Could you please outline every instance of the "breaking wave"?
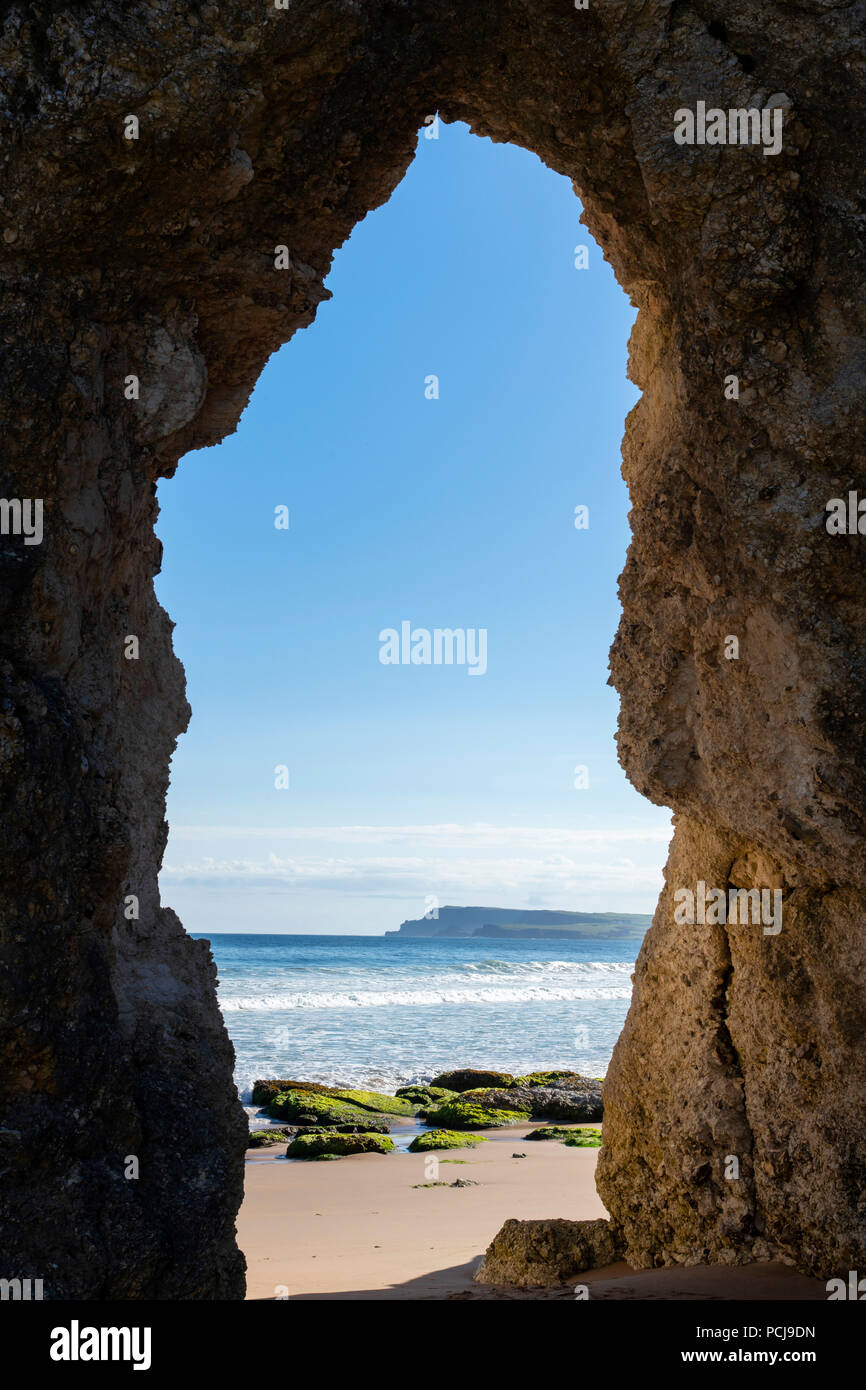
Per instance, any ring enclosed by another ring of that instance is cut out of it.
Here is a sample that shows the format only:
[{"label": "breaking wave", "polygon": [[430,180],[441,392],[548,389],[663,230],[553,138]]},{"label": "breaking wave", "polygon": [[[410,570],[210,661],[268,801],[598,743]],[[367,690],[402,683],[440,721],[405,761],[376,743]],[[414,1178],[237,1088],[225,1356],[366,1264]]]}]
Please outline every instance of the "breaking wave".
[{"label": "breaking wave", "polygon": [[356,1009],[386,1007],[426,1007],[444,1004],[505,1003],[615,999],[628,1000],[631,994],[630,982],[626,980],[623,984],[558,986],[529,985],[509,987],[492,985],[464,988],[452,988],[441,986],[379,990],[286,992],[229,998],[221,997],[220,1003],[224,1013],[252,1011],[286,1012],[311,1009]]}]

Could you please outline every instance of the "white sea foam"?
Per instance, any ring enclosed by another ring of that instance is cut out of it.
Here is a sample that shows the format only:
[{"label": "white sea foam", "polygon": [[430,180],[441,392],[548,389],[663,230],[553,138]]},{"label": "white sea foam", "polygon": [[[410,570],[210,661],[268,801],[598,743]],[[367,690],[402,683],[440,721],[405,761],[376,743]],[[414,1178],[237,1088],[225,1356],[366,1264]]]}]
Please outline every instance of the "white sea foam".
[{"label": "white sea foam", "polygon": [[[633,962],[524,961],[510,962],[491,959],[477,962],[453,964],[431,979],[429,968],[420,972],[392,971],[345,971],[359,978],[358,988],[331,989],[322,981],[322,987],[300,990],[289,987],[296,982],[290,975],[268,992],[251,994],[244,989],[244,981],[238,980],[219,991],[223,1013],[400,1007],[420,1008],[445,1004],[507,1003],[629,999]],[[425,984],[418,983],[422,973]]]},{"label": "white sea foam", "polygon": [[525,974],[559,974],[563,973],[600,974],[629,974],[634,970],[634,964],[626,962],[566,961],[557,960],[547,961],[503,961],[496,959],[490,959],[470,963],[458,968],[468,973]]},{"label": "white sea foam", "polygon": [[617,999],[629,999],[631,992],[630,987],[620,986],[597,987],[539,986],[526,985],[521,987],[430,988],[414,989],[302,992],[291,992],[219,999],[224,1013],[273,1011],[280,1012],[313,1009],[356,1009],[390,1007],[420,1007],[444,1004],[507,1003]]}]

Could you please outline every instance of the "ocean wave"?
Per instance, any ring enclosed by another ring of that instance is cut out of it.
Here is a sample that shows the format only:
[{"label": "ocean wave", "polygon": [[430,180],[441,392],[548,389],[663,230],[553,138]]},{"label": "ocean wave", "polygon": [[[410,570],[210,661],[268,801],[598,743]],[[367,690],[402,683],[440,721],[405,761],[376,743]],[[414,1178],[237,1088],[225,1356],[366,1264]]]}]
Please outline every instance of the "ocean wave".
[{"label": "ocean wave", "polygon": [[311,1009],[354,1009],[404,1006],[419,1007],[446,1004],[505,1003],[630,999],[631,987],[566,987],[526,985],[522,987],[481,986],[474,988],[455,988],[435,987],[423,989],[301,992],[270,994],[232,998],[221,997],[220,1003],[223,1013],[272,1011],[283,1012]]},{"label": "ocean wave", "polygon": [[635,962],[568,961],[502,961],[494,958],[452,967],[458,971],[462,970],[467,973],[526,974],[594,973],[605,974],[632,974]]}]

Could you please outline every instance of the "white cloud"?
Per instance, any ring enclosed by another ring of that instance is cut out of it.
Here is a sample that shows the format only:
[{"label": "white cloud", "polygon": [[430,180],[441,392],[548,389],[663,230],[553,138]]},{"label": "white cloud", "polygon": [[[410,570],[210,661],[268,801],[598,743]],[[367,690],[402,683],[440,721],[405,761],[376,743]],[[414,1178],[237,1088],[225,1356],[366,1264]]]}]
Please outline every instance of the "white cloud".
[{"label": "white cloud", "polygon": [[653,812],[657,823],[573,828],[495,826],[487,823],[392,826],[258,827],[173,826],[161,879],[166,901],[183,903],[185,915],[211,929],[216,919],[233,929],[236,920],[281,925],[285,919],[305,930],[315,921],[330,929],[347,921],[363,930],[382,929],[381,911],[373,906],[378,899],[394,902],[384,925],[395,926],[402,916],[421,916],[427,910],[427,895],[435,895],[441,905],[486,905],[600,911],[651,911],[662,887],[662,869],[672,831],[665,812]]},{"label": "white cloud", "polygon": [[[510,840],[510,831],[488,827],[466,827],[466,836],[454,836],[454,853],[444,853],[440,842],[428,853],[358,855],[317,853],[190,857],[166,863],[161,877],[166,889],[179,885],[219,888],[224,891],[308,891],[420,900],[434,893],[442,903],[501,903],[505,900],[578,907],[588,900],[609,899],[609,910],[616,910],[618,900],[639,894],[654,898],[662,886],[661,868],[667,835],[656,832],[579,832],[548,830],[536,833],[525,829]],[[429,845],[428,827],[400,828],[407,840],[424,838]],[[550,841],[572,845],[570,852],[550,849]],[[528,855],[524,841],[529,841],[540,852]],[[390,838],[393,828],[381,827],[382,831]]]},{"label": "white cloud", "polygon": [[508,846],[547,850],[627,843],[668,844],[672,833],[670,824],[629,828],[614,827],[583,829],[540,827],[501,827],[481,822],[470,825],[448,824],[397,826],[330,826],[320,827],[298,826],[260,827],[178,825],[171,828],[172,841],[208,841],[222,839],[261,839],[350,844],[388,844],[413,843],[420,847],[439,848],[492,848],[501,850]]}]

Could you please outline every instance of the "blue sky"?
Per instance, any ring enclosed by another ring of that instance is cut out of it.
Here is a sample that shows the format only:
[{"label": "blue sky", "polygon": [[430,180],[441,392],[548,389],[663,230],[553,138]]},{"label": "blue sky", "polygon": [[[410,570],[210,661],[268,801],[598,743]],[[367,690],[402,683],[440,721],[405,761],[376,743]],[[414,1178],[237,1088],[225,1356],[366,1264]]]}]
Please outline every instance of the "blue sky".
[{"label": "blue sky", "polygon": [[[473,137],[463,125],[439,126],[437,140],[420,136],[416,159],[389,202],[366,218],[337,253],[317,320],[271,358],[235,434],[216,447],[191,453],[159,490],[164,561],[156,592],[172,618],[194,714],[173,761],[162,893],[192,931],[382,932],[424,912],[428,895],[447,903],[650,912],[660,887],[671,817],[636,794],[617,763],[613,738],[619,698],[606,683],[608,651],[620,615],[615,585],[628,545],[627,492],[619,471],[623,421],[638,395],[624,374],[633,310],[585,228],[570,184],[525,151]],[[406,621],[414,628],[486,629],[487,670],[472,676],[465,665],[382,665],[380,632]],[[575,530],[576,506],[589,507],[589,527]],[[575,247],[588,247],[588,269],[575,268]],[[273,525],[279,506],[289,508],[289,529]],[[277,766],[288,768],[288,789],[275,787]],[[574,787],[577,766],[587,768],[589,786]],[[439,399],[428,399],[429,376],[438,376]]]}]

